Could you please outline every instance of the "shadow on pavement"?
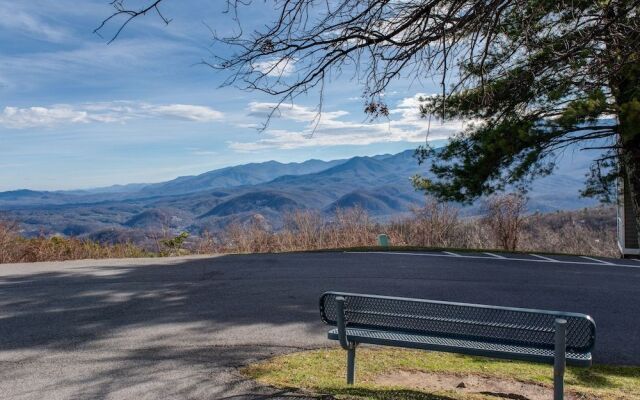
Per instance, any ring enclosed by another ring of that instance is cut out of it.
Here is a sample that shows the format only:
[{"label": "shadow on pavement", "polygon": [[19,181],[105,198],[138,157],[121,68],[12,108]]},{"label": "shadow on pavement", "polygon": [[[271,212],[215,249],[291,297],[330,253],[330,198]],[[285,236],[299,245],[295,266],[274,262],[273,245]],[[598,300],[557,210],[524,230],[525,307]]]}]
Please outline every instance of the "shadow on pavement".
[{"label": "shadow on pavement", "polygon": [[338,290],[521,307],[554,309],[590,313],[599,325],[596,362],[640,363],[640,271],[629,269],[586,268],[568,265],[560,266],[520,263],[512,265],[488,260],[457,260],[453,258],[387,257],[333,253],[227,256],[212,258],[153,262],[147,265],[128,265],[115,261],[96,266],[71,263],[38,271],[29,266],[0,270],[0,388],[35,398],[47,391],[61,393],[60,398],[218,398],[238,396],[273,396],[274,390],[257,388],[238,373],[236,367],[268,356],[298,349],[329,345],[319,315],[317,301],[323,290]]}]

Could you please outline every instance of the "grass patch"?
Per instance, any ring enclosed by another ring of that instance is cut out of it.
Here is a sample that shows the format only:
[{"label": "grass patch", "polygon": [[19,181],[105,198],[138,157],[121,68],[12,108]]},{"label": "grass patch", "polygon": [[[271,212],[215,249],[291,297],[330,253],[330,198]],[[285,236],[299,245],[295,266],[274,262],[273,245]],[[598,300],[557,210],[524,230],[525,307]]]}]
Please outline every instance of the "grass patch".
[{"label": "grass patch", "polygon": [[[416,400],[497,399],[491,395],[461,393],[454,391],[437,391],[433,392],[398,386],[382,386],[376,383],[376,378],[392,371],[416,371],[428,373],[459,374],[472,374],[488,378],[509,379],[551,387],[553,374],[551,366],[540,364],[490,359],[452,354],[389,348],[359,348],[357,353],[356,386],[350,387],[345,384],[346,366],[346,353],[340,349],[325,349],[295,353],[276,357],[244,368],[243,373],[263,384],[288,389],[331,395],[339,399]],[[565,376],[565,389],[579,398],[609,400],[628,400],[640,398],[640,367],[623,367],[598,365],[588,369],[569,367]]]}]

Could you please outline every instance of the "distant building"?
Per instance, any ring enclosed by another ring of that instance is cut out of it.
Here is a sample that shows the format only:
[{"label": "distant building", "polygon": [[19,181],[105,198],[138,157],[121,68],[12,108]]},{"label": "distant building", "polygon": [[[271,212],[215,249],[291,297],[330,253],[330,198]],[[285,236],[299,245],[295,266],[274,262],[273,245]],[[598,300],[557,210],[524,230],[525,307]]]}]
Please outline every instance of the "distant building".
[{"label": "distant building", "polygon": [[619,191],[620,197],[618,201],[617,223],[618,231],[618,245],[621,252],[624,257],[633,256],[640,256],[640,250],[638,240],[639,230],[637,225],[633,207],[631,201],[631,197],[628,188],[625,184],[624,180],[620,180],[620,184]]}]

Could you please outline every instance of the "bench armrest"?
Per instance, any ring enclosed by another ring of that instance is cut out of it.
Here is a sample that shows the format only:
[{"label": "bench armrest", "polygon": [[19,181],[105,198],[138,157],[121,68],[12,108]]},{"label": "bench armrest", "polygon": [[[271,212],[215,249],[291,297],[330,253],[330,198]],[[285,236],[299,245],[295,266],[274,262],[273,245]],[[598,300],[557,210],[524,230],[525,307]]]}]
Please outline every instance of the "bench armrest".
[{"label": "bench armrest", "polygon": [[339,340],[341,347],[346,350],[353,349],[355,346],[355,344],[350,342],[347,337],[346,328],[345,314],[344,310],[345,298],[341,296],[336,297],[337,318],[336,318]]}]

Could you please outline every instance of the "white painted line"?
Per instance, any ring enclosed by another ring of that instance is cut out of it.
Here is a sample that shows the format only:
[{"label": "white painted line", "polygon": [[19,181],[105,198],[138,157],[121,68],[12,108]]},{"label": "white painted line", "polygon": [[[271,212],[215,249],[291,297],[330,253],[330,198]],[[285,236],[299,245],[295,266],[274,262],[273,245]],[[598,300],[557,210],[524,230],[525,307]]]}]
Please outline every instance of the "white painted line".
[{"label": "white painted line", "polygon": [[607,265],[614,265],[613,263],[601,260],[586,256],[580,256],[580,257],[585,259],[590,260],[601,263]]},{"label": "white painted line", "polygon": [[488,252],[484,252],[483,254],[485,254],[491,256],[495,258],[502,259],[506,259],[506,257],[496,254]]},{"label": "white painted line", "polygon": [[[542,258],[545,256],[537,256],[542,259],[506,258],[489,258],[484,256],[466,255],[458,254],[449,252],[427,253],[395,252],[383,251],[385,252],[375,251],[363,252],[345,251],[346,254],[370,254],[391,255],[395,255],[431,257],[443,257],[450,258],[454,257],[458,258],[479,259],[487,260],[490,259],[497,261],[519,261],[541,263],[549,263],[551,262],[561,264],[584,265],[597,266],[601,266],[605,265],[603,261],[597,260],[599,262],[564,261]],[[607,266],[614,266],[627,268],[640,269],[640,266],[622,264],[608,263]]]},{"label": "white painted line", "polygon": [[551,262],[559,262],[559,260],[553,259],[545,256],[534,254],[528,254],[531,256],[539,258],[543,260],[545,260]]}]

